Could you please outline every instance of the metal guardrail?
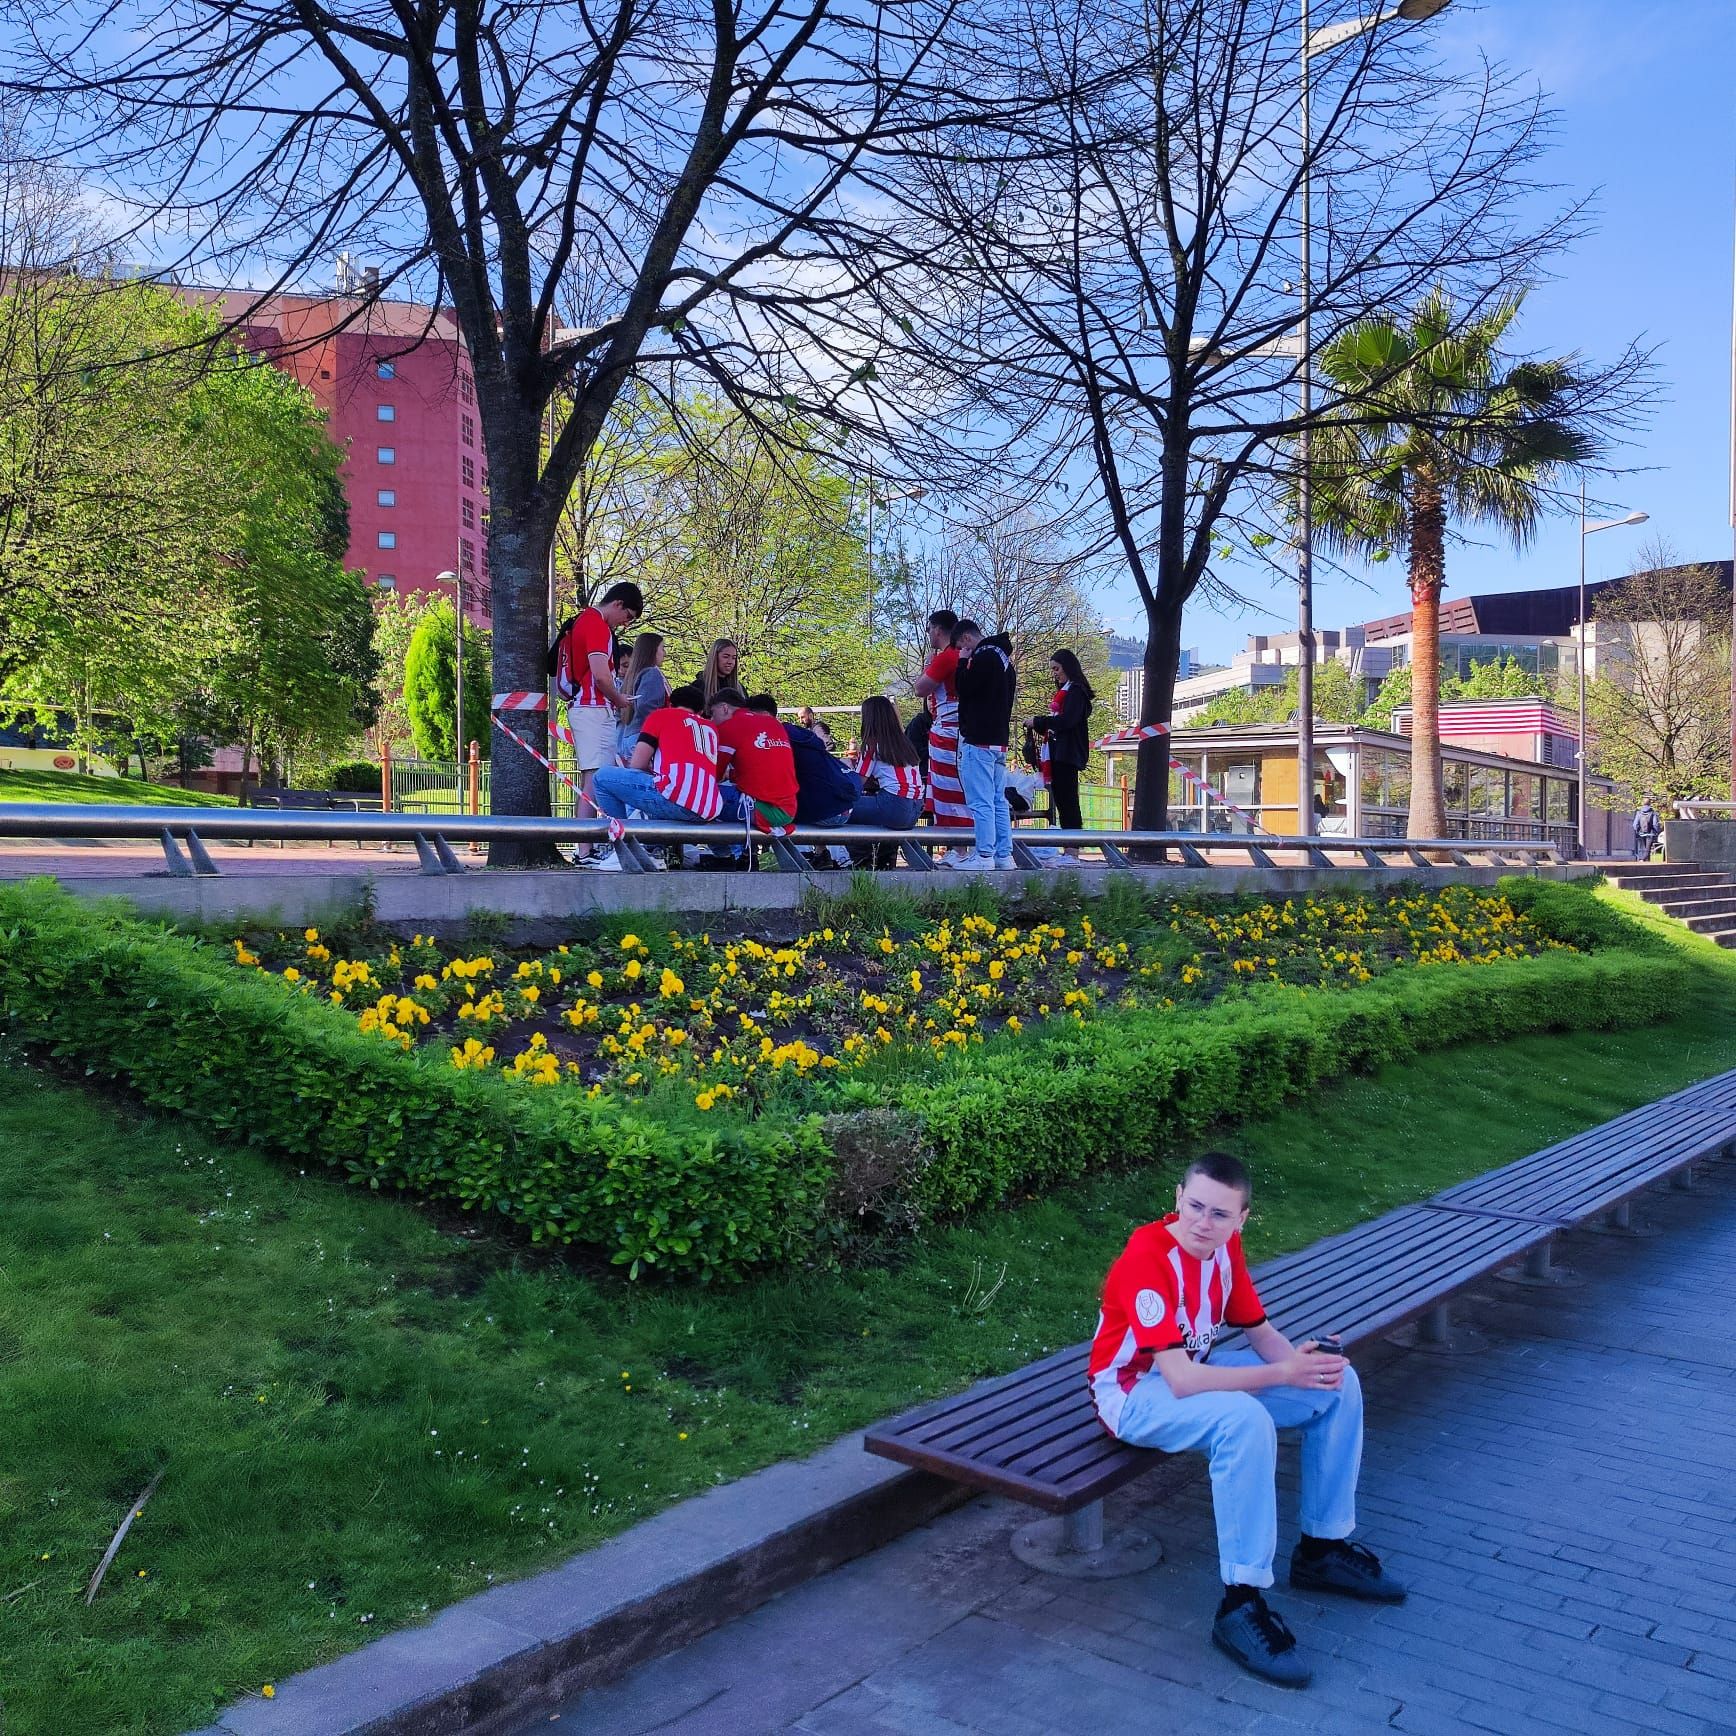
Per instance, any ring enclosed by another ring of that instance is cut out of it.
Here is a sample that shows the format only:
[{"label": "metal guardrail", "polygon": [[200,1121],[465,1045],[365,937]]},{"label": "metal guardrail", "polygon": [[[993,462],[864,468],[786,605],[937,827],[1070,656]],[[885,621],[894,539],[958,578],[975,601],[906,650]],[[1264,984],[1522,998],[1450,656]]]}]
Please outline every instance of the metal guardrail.
[{"label": "metal guardrail", "polygon": [[[479,815],[416,815],[211,808],[0,804],[0,838],[154,839],[161,844],[170,874],[188,877],[218,875],[205,841],[345,841],[413,844],[424,874],[466,873],[450,842],[525,842],[593,844],[608,840],[607,821]],[[1157,866],[1173,855],[1188,867],[1211,867],[1203,852],[1241,854],[1253,866],[1274,867],[1273,853],[1299,854],[1314,867],[1428,867],[1430,854],[1467,867],[1478,856],[1497,866],[1558,861],[1562,854],[1554,843],[1535,840],[1406,840],[1043,828],[1013,831],[1013,859],[1022,870],[1053,866],[1038,851],[1096,848],[1112,867],[1145,866],[1128,852],[1158,853]],[[659,867],[644,847],[689,844],[728,850],[746,845],[768,850],[781,867],[809,873],[801,848],[895,846],[908,868],[933,871],[935,850],[971,846],[969,832],[947,828],[799,827],[787,838],[752,832],[742,825],[630,822],[616,850],[624,872],[647,872]]]}]

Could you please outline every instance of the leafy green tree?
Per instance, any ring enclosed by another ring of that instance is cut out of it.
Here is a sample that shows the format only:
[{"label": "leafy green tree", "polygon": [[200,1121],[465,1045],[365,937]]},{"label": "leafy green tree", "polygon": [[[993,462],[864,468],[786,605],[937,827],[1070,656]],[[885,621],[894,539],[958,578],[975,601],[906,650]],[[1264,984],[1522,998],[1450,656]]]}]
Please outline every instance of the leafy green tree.
[{"label": "leafy green tree", "polygon": [[455,740],[457,667],[453,603],[442,596],[424,610],[410,640],[405,659],[403,703],[412,742],[421,758],[451,762],[467,756],[469,741],[477,741],[482,757],[489,757],[489,647],[487,634],[467,620],[464,630],[465,672],[463,750]]},{"label": "leafy green tree", "polygon": [[429,609],[441,600],[437,592],[422,590],[386,595],[377,602],[374,641],[380,665],[375,679],[376,739],[396,745],[413,740],[405,699],[407,655],[416,631]]},{"label": "leafy green tree", "polygon": [[577,574],[580,553],[588,594],[618,578],[632,578],[647,594],[646,628],[663,632],[671,681],[697,674],[714,639],[731,638],[741,649],[743,677],[754,690],[771,690],[785,705],[850,703],[879,690],[894,659],[885,624],[875,619],[859,511],[864,503],[841,466],[814,451],[811,429],[790,420],[783,444],[734,411],[699,397],[670,406],[636,396],[594,454],[581,490],[560,542]]},{"label": "leafy green tree", "polygon": [[[1256,690],[1236,689],[1214,698],[1194,719],[1190,727],[1229,724],[1251,726],[1293,723],[1300,708],[1299,671],[1292,666],[1282,683]],[[1345,664],[1334,659],[1315,665],[1313,689],[1314,716],[1318,721],[1339,724],[1356,724],[1362,715],[1361,684]]]},{"label": "leafy green tree", "polygon": [[[1573,359],[1506,361],[1499,348],[1521,308],[1522,296],[1506,298],[1486,313],[1463,319],[1439,289],[1405,318],[1374,317],[1351,326],[1323,352],[1322,369],[1345,404],[1340,418],[1313,435],[1314,500],[1319,528],[1327,543],[1342,554],[1371,555],[1402,546],[1408,557],[1413,614],[1412,661],[1426,670],[1439,664],[1440,600],[1446,576],[1446,539],[1449,522],[1479,523],[1522,548],[1536,531],[1565,468],[1582,466],[1595,456],[1596,441],[1580,408],[1582,386]],[[1444,829],[1437,687],[1427,684],[1414,694],[1410,837],[1439,837]]]}]

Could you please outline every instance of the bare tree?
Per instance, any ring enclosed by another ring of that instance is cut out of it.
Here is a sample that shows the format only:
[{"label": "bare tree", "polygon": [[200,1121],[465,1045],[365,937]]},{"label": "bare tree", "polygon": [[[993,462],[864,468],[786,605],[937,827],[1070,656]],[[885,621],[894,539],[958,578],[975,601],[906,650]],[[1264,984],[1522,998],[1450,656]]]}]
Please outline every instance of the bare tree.
[{"label": "bare tree", "polygon": [[[304,284],[338,246],[380,263],[377,293],[451,304],[471,357],[490,475],[489,545],[496,689],[540,689],[548,637],[547,558],[568,493],[623,388],[639,368],[674,368],[745,410],[770,403],[875,429],[882,415],[871,389],[893,365],[883,312],[863,292],[883,269],[886,216],[857,180],[864,162],[945,121],[954,105],[934,70],[959,0],[616,1],[601,8],[531,0],[373,0],[344,8],[317,0],[77,0],[59,9],[6,0],[11,43],[0,52],[0,89],[27,107],[32,146],[136,214],[122,245],[148,250],[163,275],[241,279],[270,291]],[[511,815],[548,812],[545,775],[526,754],[504,747],[494,761],[494,806]],[[496,862],[541,855],[495,846]]]},{"label": "bare tree", "polygon": [[[925,256],[951,286],[927,311],[936,353],[953,357],[964,389],[989,411],[1033,488],[1088,496],[1104,545],[1119,550],[1148,620],[1142,723],[1168,723],[1185,607],[1235,553],[1290,579],[1298,435],[1325,419],[1355,418],[1344,394],[1325,383],[1301,409],[1302,368],[1359,322],[1445,286],[1460,322],[1475,321],[1577,231],[1577,209],[1537,219],[1531,170],[1548,132],[1539,100],[1493,66],[1469,78],[1432,60],[1425,27],[1395,20],[1373,29],[1363,0],[1160,0],[1029,0],[1020,22],[971,80],[994,118],[955,134],[947,150],[900,164],[900,186],[929,222]],[[1168,796],[1162,743],[1142,748],[1135,822],[1161,826]],[[1583,376],[1581,404],[1627,403],[1640,359],[1630,354],[1613,370]],[[1299,324],[1303,225],[1312,238],[1310,327]]]},{"label": "bare tree", "polygon": [[1643,547],[1630,576],[1598,592],[1592,609],[1598,670],[1587,691],[1588,717],[1594,732],[1596,769],[1615,780],[1611,805],[1631,807],[1647,795],[1661,802],[1730,793],[1730,587],[1719,565],[1673,565],[1673,551],[1661,541]]}]

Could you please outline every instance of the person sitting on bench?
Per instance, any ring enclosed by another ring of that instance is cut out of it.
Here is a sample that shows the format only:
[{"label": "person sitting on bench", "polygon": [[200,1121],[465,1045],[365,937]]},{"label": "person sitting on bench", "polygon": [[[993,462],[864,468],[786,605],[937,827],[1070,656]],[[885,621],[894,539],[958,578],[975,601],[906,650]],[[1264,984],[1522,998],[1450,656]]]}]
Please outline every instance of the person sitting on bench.
[{"label": "person sitting on bench", "polygon": [[[1224,1595],[1215,1619],[1212,1641],[1251,1673],[1282,1685],[1304,1687],[1312,1675],[1290,1630],[1261,1594],[1272,1585],[1277,1536],[1275,1473],[1277,1428],[1302,1429],[1301,1537],[1290,1561],[1290,1585],[1305,1592],[1335,1592],[1382,1603],[1402,1602],[1405,1594],[1370,1550],[1347,1541],[1355,1526],[1355,1493],[1362,1446],[1362,1401],[1357,1376],[1331,1339],[1294,1345],[1268,1320],[1244,1261],[1240,1237],[1252,1196],[1248,1169],[1234,1156],[1211,1151],[1193,1159],[1176,1191],[1176,1211],[1137,1229],[1107,1275],[1087,1368],[1094,1402],[1104,1427],[1122,1443],[1172,1452],[1205,1451],[1209,1459]],[[1248,1348],[1211,1358],[1213,1341],[1230,1327],[1244,1331]]]}]

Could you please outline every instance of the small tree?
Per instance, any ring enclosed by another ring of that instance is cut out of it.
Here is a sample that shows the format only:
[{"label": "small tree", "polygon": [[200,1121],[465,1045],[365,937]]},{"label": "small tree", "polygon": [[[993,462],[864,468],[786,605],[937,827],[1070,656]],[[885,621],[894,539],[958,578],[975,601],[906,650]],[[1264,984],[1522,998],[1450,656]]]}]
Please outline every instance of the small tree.
[{"label": "small tree", "polygon": [[465,682],[463,743],[456,742],[456,647],[453,604],[442,597],[424,611],[411,639],[405,659],[404,709],[412,741],[421,758],[452,763],[468,755],[468,742],[476,740],[485,758],[489,751],[488,649],[486,635],[466,621],[464,642],[466,670],[475,672],[475,679]]},{"label": "small tree", "polygon": [[1642,552],[1639,568],[1621,582],[1598,593],[1593,607],[1599,672],[1586,689],[1592,761],[1617,786],[1605,802],[1616,808],[1631,807],[1648,794],[1661,803],[1696,797],[1723,798],[1730,793],[1730,591],[1715,566],[1671,564],[1669,548],[1655,543]]}]

